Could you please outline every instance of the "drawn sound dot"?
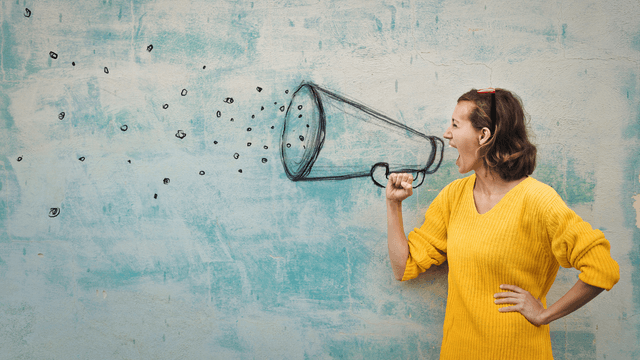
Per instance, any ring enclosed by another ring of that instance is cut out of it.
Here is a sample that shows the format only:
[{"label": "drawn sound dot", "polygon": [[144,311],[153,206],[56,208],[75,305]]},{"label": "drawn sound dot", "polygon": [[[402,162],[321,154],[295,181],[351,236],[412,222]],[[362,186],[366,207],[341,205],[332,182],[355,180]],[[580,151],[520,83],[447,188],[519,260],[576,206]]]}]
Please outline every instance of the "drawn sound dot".
[{"label": "drawn sound dot", "polygon": [[52,51],[50,51],[49,55],[52,59],[56,59],[58,58],[58,54]]},{"label": "drawn sound dot", "polygon": [[162,107],[164,109],[166,109],[170,106],[168,104],[164,104]]},{"label": "drawn sound dot", "polygon": [[241,173],[242,173],[242,169],[239,169],[238,172]]},{"label": "drawn sound dot", "polygon": [[177,138],[182,139],[185,137],[186,137],[187,134],[182,131],[183,130],[178,130],[176,134],[175,135]]},{"label": "drawn sound dot", "polygon": [[213,143],[217,145],[218,143],[218,141],[214,141]]},{"label": "drawn sound dot", "polygon": [[297,117],[300,118],[302,117],[302,114],[301,114]]},{"label": "drawn sound dot", "polygon": [[104,72],[105,74],[109,74],[109,69],[106,67],[104,67]]},{"label": "drawn sound dot", "polygon": [[131,160],[128,160],[128,163],[131,164]]},{"label": "drawn sound dot", "polygon": [[251,142],[247,142],[247,147],[249,147],[253,144]]},{"label": "drawn sound dot", "polygon": [[289,144],[288,142],[286,145],[287,148],[290,148],[291,146],[290,142]]},{"label": "drawn sound dot", "polygon": [[164,178],[163,181],[164,184],[166,185],[170,183],[170,179],[168,178]]},{"label": "drawn sound dot", "polygon": [[255,115],[252,115],[251,118],[254,119],[255,119]]},{"label": "drawn sound dot", "polygon": [[267,158],[262,158],[261,162],[262,160],[262,163],[267,163],[268,159],[267,161]]},{"label": "drawn sound dot", "polygon": [[76,65],[75,62],[72,62],[72,66],[75,66]]},{"label": "drawn sound dot", "polygon": [[274,102],[274,105],[277,105],[277,102]]},{"label": "drawn sound dot", "polygon": [[248,132],[252,131],[252,128],[250,127],[248,128],[247,129]]},{"label": "drawn sound dot", "polygon": [[206,66],[203,66],[203,69],[206,69]]},{"label": "drawn sound dot", "polygon": [[261,93],[262,89],[261,87],[257,87],[256,89],[259,93],[260,91]]},{"label": "drawn sound dot", "polygon": [[240,157],[239,153],[236,153],[233,155],[234,159],[238,159]]},{"label": "drawn sound dot", "polygon": [[265,110],[264,109],[264,106],[261,106],[261,111]]},{"label": "drawn sound dot", "polygon": [[123,125],[120,127],[121,131],[125,132],[123,131],[127,131],[128,127],[127,125]]},{"label": "drawn sound dot", "polygon": [[285,109],[284,105],[279,108],[282,113]]},{"label": "drawn sound dot", "polygon": [[306,124],[306,127],[309,127],[309,124]]},{"label": "drawn sound dot", "polygon": [[230,104],[231,104],[235,101],[233,100],[235,99],[229,97],[225,98],[224,102]]},{"label": "drawn sound dot", "polygon": [[300,104],[297,108],[299,109],[297,110],[302,110],[303,106],[301,105]]},{"label": "drawn sound dot", "polygon": [[200,170],[199,175],[205,175],[205,171],[201,171]]},{"label": "drawn sound dot", "polygon": [[60,209],[58,208],[50,208],[49,215],[50,219],[51,218],[57,217],[60,213]]},{"label": "drawn sound dot", "polygon": [[60,112],[58,116],[59,120],[63,120],[66,114],[64,113],[66,112]]},{"label": "drawn sound dot", "polygon": [[231,118],[230,121],[233,122],[234,120],[234,118]]},{"label": "drawn sound dot", "polygon": [[21,156],[17,158],[18,163],[19,162],[22,161],[23,157]]},{"label": "drawn sound dot", "polygon": [[274,126],[271,126],[271,129],[274,129]]},{"label": "drawn sound dot", "polygon": [[156,194],[158,193],[154,194],[154,199],[157,199],[158,195]]},{"label": "drawn sound dot", "polygon": [[217,117],[220,118],[222,114],[221,115],[221,111],[217,111],[216,114]]},{"label": "drawn sound dot", "polygon": [[151,44],[147,46],[147,51],[150,52],[152,51],[153,47],[153,45]]},{"label": "drawn sound dot", "polygon": [[78,160],[82,162],[85,160],[85,157],[80,157]]},{"label": "drawn sound dot", "polygon": [[304,141],[304,138],[301,134],[299,137],[300,141]]},{"label": "drawn sound dot", "polygon": [[29,17],[31,16],[31,10],[27,8],[25,8],[25,11],[24,16],[28,18]]},{"label": "drawn sound dot", "polygon": [[285,90],[285,94],[288,94],[289,92],[289,90]]},{"label": "drawn sound dot", "polygon": [[268,146],[265,145],[265,146],[262,147],[266,150],[267,148],[268,150]]},{"label": "drawn sound dot", "polygon": [[181,95],[183,96],[186,96],[188,92],[186,89],[184,89],[181,91]]}]

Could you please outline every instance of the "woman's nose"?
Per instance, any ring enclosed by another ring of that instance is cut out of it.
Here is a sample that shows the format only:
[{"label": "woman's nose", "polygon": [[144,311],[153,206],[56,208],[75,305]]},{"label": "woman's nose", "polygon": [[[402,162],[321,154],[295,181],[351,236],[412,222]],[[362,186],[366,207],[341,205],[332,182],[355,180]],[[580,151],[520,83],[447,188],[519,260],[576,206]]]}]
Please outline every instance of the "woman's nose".
[{"label": "woman's nose", "polygon": [[451,134],[450,127],[448,127],[443,135],[444,138],[446,139],[450,139],[452,138]]}]

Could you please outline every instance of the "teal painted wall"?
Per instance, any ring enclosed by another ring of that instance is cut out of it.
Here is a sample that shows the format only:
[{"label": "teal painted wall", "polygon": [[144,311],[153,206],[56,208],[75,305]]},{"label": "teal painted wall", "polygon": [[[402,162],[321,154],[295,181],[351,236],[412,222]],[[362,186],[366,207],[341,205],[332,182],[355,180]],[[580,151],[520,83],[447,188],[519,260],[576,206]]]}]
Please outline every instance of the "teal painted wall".
[{"label": "teal painted wall", "polygon": [[[582,309],[551,324],[554,354],[557,359],[640,359],[640,23],[640,4],[636,1],[330,1],[5,1],[0,2],[0,359],[114,358],[119,359],[223,358],[227,359],[438,358],[447,290],[446,264],[404,284],[394,280],[388,261],[384,193],[367,178],[318,182],[291,182],[284,173],[278,148],[285,114],[282,110],[301,81],[311,81],[357,100],[422,133],[442,136],[459,95],[473,87],[502,87],[515,91],[524,100],[540,155],[535,177],[553,186],[576,212],[606,234],[623,276],[618,284]],[[445,149],[443,166],[405,203],[405,229],[418,226],[428,205],[442,187],[459,176],[454,164],[455,151]],[[548,298],[551,304],[576,282],[577,271],[561,269]],[[343,128],[335,135],[345,143],[363,141],[353,129]],[[363,155],[345,150],[344,159]]]}]

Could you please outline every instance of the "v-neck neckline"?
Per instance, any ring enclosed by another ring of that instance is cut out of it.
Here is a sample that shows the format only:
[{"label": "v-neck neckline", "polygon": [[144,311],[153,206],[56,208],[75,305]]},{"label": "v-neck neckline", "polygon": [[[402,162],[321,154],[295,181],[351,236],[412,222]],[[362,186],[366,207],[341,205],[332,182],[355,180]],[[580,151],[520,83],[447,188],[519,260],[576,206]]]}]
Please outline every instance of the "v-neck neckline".
[{"label": "v-neck neckline", "polygon": [[511,194],[515,192],[521,185],[527,181],[532,177],[528,176],[523,180],[508,191],[492,208],[485,212],[481,214],[478,210],[476,205],[474,191],[477,178],[475,173],[474,173],[470,182],[471,183],[470,187],[470,191],[471,205],[476,216],[485,216],[493,212],[496,208],[500,207],[507,197],[511,196]]}]

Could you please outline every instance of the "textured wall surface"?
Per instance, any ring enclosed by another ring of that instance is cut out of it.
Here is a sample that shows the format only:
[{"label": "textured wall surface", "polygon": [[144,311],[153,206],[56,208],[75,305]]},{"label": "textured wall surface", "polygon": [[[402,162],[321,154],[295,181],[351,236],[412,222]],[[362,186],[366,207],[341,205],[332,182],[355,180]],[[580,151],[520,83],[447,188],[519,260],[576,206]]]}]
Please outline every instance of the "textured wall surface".
[{"label": "textured wall surface", "polygon": [[[367,178],[336,181],[292,182],[285,175],[279,151],[286,107],[300,82],[310,81],[346,95],[424,134],[442,136],[459,95],[470,89],[494,86],[514,90],[524,101],[540,156],[534,177],[553,186],[578,214],[605,233],[621,269],[621,282],[578,311],[551,324],[554,354],[557,359],[640,359],[640,4],[637,0],[445,1],[125,1],[1,0],[0,6],[0,359],[326,358],[438,358],[447,292],[447,267],[434,268],[406,284],[395,281],[388,263],[384,193]],[[446,148],[443,165],[404,203],[406,231],[421,224],[426,207],[444,185],[461,176],[453,163],[457,151]],[[350,143],[374,141],[349,126],[334,130],[337,160],[364,157],[363,152],[385,151],[374,145],[353,152]],[[552,304],[576,282],[577,270],[561,269],[548,297]]]}]

